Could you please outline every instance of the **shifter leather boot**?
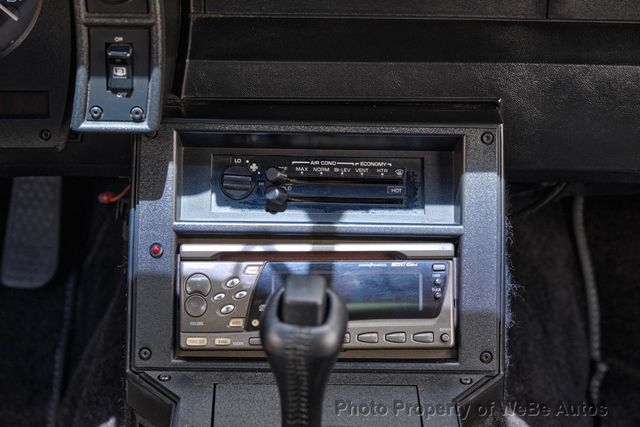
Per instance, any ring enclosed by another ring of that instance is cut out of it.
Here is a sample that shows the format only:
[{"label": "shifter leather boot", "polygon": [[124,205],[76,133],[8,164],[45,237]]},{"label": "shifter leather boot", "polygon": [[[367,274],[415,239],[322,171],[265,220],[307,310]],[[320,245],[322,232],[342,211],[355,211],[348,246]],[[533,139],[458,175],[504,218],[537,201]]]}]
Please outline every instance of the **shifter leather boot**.
[{"label": "shifter leather boot", "polygon": [[325,388],[333,366],[341,349],[346,329],[348,317],[345,304],[337,294],[327,287],[325,277],[317,276],[289,276],[284,286],[272,296],[263,315],[261,334],[261,339],[278,384],[280,395],[283,426],[320,426]]}]

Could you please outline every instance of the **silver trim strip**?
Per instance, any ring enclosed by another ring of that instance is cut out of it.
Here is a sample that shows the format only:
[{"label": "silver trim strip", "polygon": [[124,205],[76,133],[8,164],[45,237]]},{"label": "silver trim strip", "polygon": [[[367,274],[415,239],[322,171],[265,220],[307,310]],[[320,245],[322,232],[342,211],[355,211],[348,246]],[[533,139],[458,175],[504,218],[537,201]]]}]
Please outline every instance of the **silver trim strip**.
[{"label": "silver trim strip", "polygon": [[228,243],[212,244],[181,244],[180,249],[180,255],[183,260],[191,260],[212,259],[223,253],[239,253],[246,252],[250,253],[271,252],[292,252],[296,253],[309,252],[392,252],[399,253],[409,258],[453,257],[456,249],[452,243],[409,243],[405,242],[391,243],[376,242],[354,243],[334,242],[336,243],[277,243],[255,244]]}]

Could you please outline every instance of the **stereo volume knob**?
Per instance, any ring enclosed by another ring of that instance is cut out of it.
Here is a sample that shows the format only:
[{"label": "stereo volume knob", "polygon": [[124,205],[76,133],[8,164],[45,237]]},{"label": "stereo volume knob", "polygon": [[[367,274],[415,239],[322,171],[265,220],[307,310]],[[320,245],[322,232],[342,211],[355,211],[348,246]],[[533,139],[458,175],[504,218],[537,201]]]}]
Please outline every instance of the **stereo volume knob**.
[{"label": "stereo volume knob", "polygon": [[255,180],[250,170],[243,166],[233,166],[226,169],[223,174],[221,181],[221,188],[224,194],[230,198],[236,200],[244,199],[251,194],[255,187]]},{"label": "stereo volume knob", "polygon": [[278,169],[274,167],[269,167],[265,173],[266,179],[270,182],[274,184],[283,184],[287,182],[288,178],[287,174]]}]

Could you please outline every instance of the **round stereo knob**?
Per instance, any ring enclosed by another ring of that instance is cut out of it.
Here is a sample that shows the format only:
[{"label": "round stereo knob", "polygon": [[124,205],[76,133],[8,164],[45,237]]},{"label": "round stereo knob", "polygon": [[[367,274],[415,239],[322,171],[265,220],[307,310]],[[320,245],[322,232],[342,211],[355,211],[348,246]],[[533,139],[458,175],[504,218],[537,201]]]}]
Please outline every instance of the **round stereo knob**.
[{"label": "round stereo knob", "polygon": [[278,169],[274,167],[269,167],[265,173],[266,179],[270,182],[274,184],[283,184],[287,182],[288,178],[287,174]]},{"label": "round stereo knob", "polygon": [[221,188],[224,194],[230,198],[236,200],[244,199],[252,193],[255,187],[255,180],[251,171],[247,168],[243,166],[233,166],[226,169],[223,173],[221,181]]}]

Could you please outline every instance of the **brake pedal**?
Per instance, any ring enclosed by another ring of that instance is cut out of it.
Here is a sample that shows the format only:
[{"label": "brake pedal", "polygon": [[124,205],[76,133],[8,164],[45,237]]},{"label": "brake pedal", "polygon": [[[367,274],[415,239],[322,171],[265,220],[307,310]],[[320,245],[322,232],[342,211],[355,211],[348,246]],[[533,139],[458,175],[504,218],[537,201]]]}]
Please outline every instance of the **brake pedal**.
[{"label": "brake pedal", "polygon": [[0,281],[3,285],[14,288],[33,289],[43,286],[51,280],[57,270],[60,234],[61,189],[62,185],[62,177],[18,177],[13,179],[10,203],[0,270]]}]

